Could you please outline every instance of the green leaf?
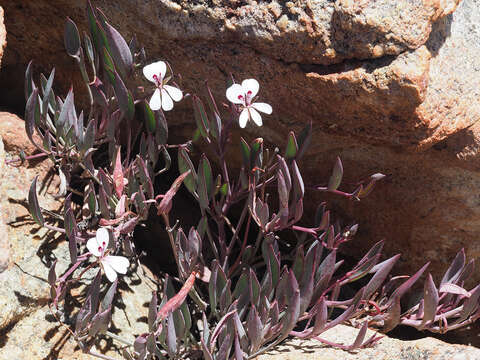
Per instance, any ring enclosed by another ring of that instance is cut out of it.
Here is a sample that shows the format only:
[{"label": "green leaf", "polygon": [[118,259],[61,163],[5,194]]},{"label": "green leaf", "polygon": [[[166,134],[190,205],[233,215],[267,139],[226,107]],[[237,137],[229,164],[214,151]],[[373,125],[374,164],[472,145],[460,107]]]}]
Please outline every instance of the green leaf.
[{"label": "green leaf", "polygon": [[332,174],[329,180],[328,186],[328,190],[331,191],[336,190],[339,186],[342,180],[343,174],[343,166],[341,161],[339,157],[337,157]]},{"label": "green leaf", "polygon": [[30,187],[28,199],[29,207],[29,211],[31,215],[37,224],[43,227],[44,225],[44,220],[38,200],[36,191],[38,175],[34,178],[34,179]]},{"label": "green leaf", "polygon": [[116,72],[114,72],[115,80],[113,84],[115,93],[117,97],[118,102],[120,109],[127,118],[127,119],[132,120],[134,116],[135,107],[134,105],[133,98],[130,92],[126,87],[119,74]]},{"label": "green leaf", "polygon": [[313,123],[309,122],[300,133],[298,137],[298,147],[299,149],[297,154],[296,157],[297,160],[301,158],[304,154],[310,144],[312,136],[312,124]]},{"label": "green leaf", "polygon": [[143,111],[145,123],[146,130],[150,133],[154,133],[156,128],[156,121],[155,116],[149,105],[146,101],[143,101]]},{"label": "green leaf", "polygon": [[197,126],[203,138],[208,138],[209,134],[209,121],[203,104],[200,99],[196,96],[192,96],[193,102],[195,119],[197,124]]},{"label": "green leaf", "polygon": [[39,89],[35,88],[28,99],[25,110],[25,127],[27,135],[32,144],[34,144],[38,149],[42,150],[36,143],[33,138],[35,126],[39,121],[40,115],[40,108],[38,96]]},{"label": "green leaf", "polygon": [[48,105],[52,87],[53,81],[54,80],[55,68],[53,68],[48,79],[44,88],[43,91],[42,109],[45,117],[48,112]]},{"label": "green leaf", "polygon": [[288,135],[287,145],[284,158],[285,157],[288,161],[296,157],[298,150],[297,140],[293,131],[290,131]]},{"label": "green leaf", "polygon": [[67,17],[64,33],[64,42],[66,50],[69,56],[79,59],[80,57],[81,46],[81,42],[77,26],[71,19]]},{"label": "green leaf", "polygon": [[113,60],[110,54],[106,48],[104,47],[102,51],[103,51],[103,62],[105,70],[107,74],[108,79],[113,86],[115,86],[115,68]]},{"label": "green leaf", "polygon": [[188,190],[195,196],[197,195],[195,191],[196,187],[197,179],[197,175],[194,167],[187,152],[184,148],[180,148],[178,152],[178,162],[179,172],[182,174],[189,170],[192,172],[185,178],[184,183]]},{"label": "green leaf", "polygon": [[226,196],[228,193],[228,185],[229,184],[225,183],[220,187],[220,193],[224,196]]},{"label": "green leaf", "polygon": [[204,177],[206,186],[207,192],[209,199],[213,196],[214,190],[214,186],[212,170],[210,163],[207,157],[203,154],[200,161],[199,168],[199,177],[202,176]]},{"label": "green leaf", "polygon": [[251,170],[250,159],[251,154],[250,147],[243,137],[240,140],[241,149],[243,161],[244,165],[247,170]]}]

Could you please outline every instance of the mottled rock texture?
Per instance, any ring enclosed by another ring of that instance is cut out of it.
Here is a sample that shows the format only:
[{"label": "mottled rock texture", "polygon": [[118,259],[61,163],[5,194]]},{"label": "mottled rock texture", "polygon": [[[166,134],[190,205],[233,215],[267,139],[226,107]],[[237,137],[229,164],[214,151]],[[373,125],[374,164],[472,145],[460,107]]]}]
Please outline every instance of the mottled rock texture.
[{"label": "mottled rock texture", "polygon": [[[386,238],[386,253],[405,253],[398,269],[411,273],[428,260],[432,261],[430,271],[439,276],[461,247],[466,247],[467,257],[478,257],[480,253],[480,205],[477,194],[480,183],[478,156],[478,121],[480,117],[480,0],[448,1],[196,1],[112,1],[100,0],[93,3],[102,9],[127,39],[135,33],[146,48],[149,60],[166,59],[183,78],[182,87],[189,91],[202,91],[206,79],[219,99],[224,102],[225,83],[231,73],[238,80],[254,77],[261,83],[260,98],[273,106],[274,114],[264,118],[265,126],[260,129],[249,127],[245,136],[262,136],[268,141],[283,145],[288,129],[300,130],[307,121],[313,121],[314,135],[311,150],[303,161],[305,180],[310,184],[323,182],[328,176],[335,157],[340,154],[345,163],[345,187],[377,171],[389,176],[370,197],[358,204],[332,198],[332,207],[345,218],[360,222],[360,233],[346,250],[354,254],[364,251],[381,238]],[[0,97],[3,104],[23,107],[23,72],[28,61],[35,58],[37,72],[57,67],[57,89],[67,90],[72,82],[76,90],[84,87],[73,73],[74,62],[63,53],[63,31],[65,16],[71,17],[85,30],[84,3],[70,0],[23,2],[8,0],[4,4],[9,45],[4,57],[0,82],[10,89]],[[194,126],[189,100],[169,115],[171,134],[189,136]],[[312,195],[312,200],[319,201],[325,197]],[[46,18],[50,26],[43,26]]]},{"label": "mottled rock texture", "polygon": [[4,21],[4,12],[2,7],[0,5],[0,66],[3,55],[4,49],[6,45],[6,31]]}]

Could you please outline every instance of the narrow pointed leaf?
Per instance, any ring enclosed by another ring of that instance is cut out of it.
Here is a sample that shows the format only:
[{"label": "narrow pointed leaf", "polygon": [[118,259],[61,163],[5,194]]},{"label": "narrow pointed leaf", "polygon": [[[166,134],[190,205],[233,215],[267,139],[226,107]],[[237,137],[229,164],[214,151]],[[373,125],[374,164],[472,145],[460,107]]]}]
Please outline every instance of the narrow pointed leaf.
[{"label": "narrow pointed leaf", "polygon": [[36,191],[38,175],[37,175],[34,179],[30,187],[28,199],[29,207],[29,211],[31,215],[37,224],[41,226],[44,226],[44,220],[38,200]]},{"label": "narrow pointed leaf", "polygon": [[337,157],[337,159],[335,163],[333,171],[328,184],[328,190],[331,191],[336,190],[339,186],[342,180],[343,174],[343,166],[341,161],[339,157]]},{"label": "narrow pointed leaf", "polygon": [[424,300],[423,304],[424,312],[422,321],[422,325],[426,324],[434,320],[436,313],[439,299],[438,292],[432,277],[430,273],[429,273],[424,285]]},{"label": "narrow pointed leaf", "polygon": [[287,146],[285,152],[285,159],[290,160],[294,159],[296,157],[298,150],[297,140],[293,131],[290,131],[288,135]]},{"label": "narrow pointed leaf", "polygon": [[111,55],[120,72],[123,76],[127,76],[131,73],[133,66],[133,59],[132,54],[128,45],[124,39],[118,31],[112,26],[105,21],[104,26],[105,33],[107,37]]},{"label": "narrow pointed leaf", "polygon": [[81,49],[81,43],[79,34],[78,29],[75,23],[71,19],[67,17],[64,33],[64,41],[66,50],[69,56],[79,58]]}]

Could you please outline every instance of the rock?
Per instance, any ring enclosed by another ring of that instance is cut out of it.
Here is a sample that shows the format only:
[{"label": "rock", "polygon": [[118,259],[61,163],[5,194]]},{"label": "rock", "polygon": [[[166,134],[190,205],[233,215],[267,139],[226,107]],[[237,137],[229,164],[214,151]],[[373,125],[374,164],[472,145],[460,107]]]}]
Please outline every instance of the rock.
[{"label": "rock", "polygon": [[[203,91],[206,78],[220,103],[225,100],[225,81],[232,72],[237,80],[254,77],[261,83],[260,99],[273,105],[274,113],[264,119],[265,126],[260,129],[248,127],[249,136],[263,136],[267,142],[283,145],[289,129],[300,130],[308,120],[314,124],[314,137],[310,151],[302,162],[306,183],[318,183],[328,178],[335,157],[340,154],[345,164],[345,188],[375,172],[386,173],[388,177],[369,198],[356,205],[337,198],[332,199],[332,207],[346,219],[355,219],[360,225],[360,233],[344,250],[352,254],[363,252],[381,238],[386,238],[386,254],[405,253],[397,271],[412,273],[428,260],[433,260],[429,270],[438,278],[461,247],[465,247],[468,258],[479,256],[480,210],[474,195],[479,183],[477,154],[479,146],[477,121],[480,116],[480,81],[477,75],[480,68],[480,0],[448,1],[301,1],[281,2],[199,1],[111,2],[100,0],[94,4],[101,8],[128,40],[135,32],[145,46],[150,60],[167,59],[183,80],[182,87],[189,91]],[[65,93],[71,83],[81,92],[84,86],[72,72],[73,60],[63,55],[63,30],[65,16],[71,16],[82,30],[86,28],[83,5],[69,0],[22,3],[10,0],[4,3],[9,45],[5,53],[0,82],[13,89],[0,100],[11,107],[23,100],[23,90],[19,81],[30,58],[36,60],[36,72],[47,72],[55,63],[58,93]],[[169,113],[172,135],[190,135],[194,126],[189,102],[185,101],[175,112]],[[312,204],[324,199],[324,194],[311,195]],[[50,27],[44,27],[38,19],[51,19]],[[480,273],[471,279],[480,281]]]},{"label": "rock", "polygon": [[[419,340],[407,341],[403,341],[385,336],[373,347],[349,352],[333,348],[322,344],[315,340],[300,341],[299,339],[289,340],[270,353],[258,356],[255,360],[293,360],[297,359],[308,360],[328,360],[332,359],[355,360],[368,360],[372,359],[385,360],[389,359],[406,360],[419,360],[423,359],[436,360],[473,360],[480,357],[480,349],[467,346],[448,344],[434,338],[423,338]],[[323,340],[349,345],[353,343],[358,332],[358,329],[343,325],[339,325],[329,330],[320,336]],[[368,338],[375,333],[369,329],[365,338]]]},{"label": "rock", "polygon": [[6,31],[4,23],[4,12],[2,7],[0,5],[0,65],[1,67],[1,62],[3,55],[4,49],[6,46]]},{"label": "rock", "polygon": [[[0,236],[0,273],[1,273],[8,268],[10,255],[10,244],[7,236]],[[5,154],[3,142],[0,135],[0,173],[4,174],[5,160]],[[3,218],[3,214],[2,207],[0,207],[0,234],[6,234],[7,229],[5,224],[5,220]]]}]

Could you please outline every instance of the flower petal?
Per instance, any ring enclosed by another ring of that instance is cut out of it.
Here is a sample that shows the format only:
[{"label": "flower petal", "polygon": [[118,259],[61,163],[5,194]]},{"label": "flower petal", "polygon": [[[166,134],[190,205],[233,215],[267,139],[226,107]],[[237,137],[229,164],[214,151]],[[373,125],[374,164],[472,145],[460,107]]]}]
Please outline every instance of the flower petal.
[{"label": "flower petal", "polygon": [[99,245],[95,236],[94,238],[90,238],[87,242],[86,247],[87,245],[87,248],[94,256],[99,257],[101,256],[102,252],[103,251],[99,250]]},{"label": "flower petal", "polygon": [[159,110],[161,107],[161,101],[160,90],[157,88],[152,96],[150,100],[149,105],[152,110]]},{"label": "flower petal", "polygon": [[129,266],[129,261],[126,257],[120,256],[116,256],[108,255],[101,260],[104,264],[106,263],[117,272],[125,275]]},{"label": "flower petal", "polygon": [[262,126],[263,122],[262,121],[261,115],[258,112],[258,111],[251,107],[250,106],[249,111],[251,118],[256,125],[258,126]]},{"label": "flower petal", "polygon": [[249,113],[247,108],[244,108],[241,113],[239,117],[239,124],[241,128],[245,128],[247,122],[249,118]]},{"label": "flower petal", "polygon": [[252,107],[259,111],[267,114],[271,114],[272,112],[272,108],[269,104],[265,103],[256,102],[256,103],[251,104]]},{"label": "flower petal", "polygon": [[168,85],[164,85],[163,87],[174,101],[178,102],[179,101],[182,99],[183,95],[181,90],[175,87]]},{"label": "flower petal", "polygon": [[107,229],[102,227],[98,229],[96,233],[96,239],[98,244],[104,249],[105,249],[108,247],[109,241],[109,233]]},{"label": "flower petal", "polygon": [[155,83],[154,75],[155,75],[160,78],[160,82],[164,77],[166,73],[166,63],[162,61],[159,61],[154,63],[147,65],[143,68],[143,73],[146,79],[150,81]]},{"label": "flower petal", "polygon": [[242,82],[242,87],[243,89],[246,94],[250,91],[249,98],[252,99],[258,93],[259,89],[259,84],[257,80],[253,79],[247,79],[243,81]]},{"label": "flower petal", "polygon": [[174,105],[172,99],[165,89],[162,89],[161,92],[162,109],[165,111],[168,111],[172,109]]},{"label": "flower petal", "polygon": [[102,266],[105,272],[105,274],[107,278],[110,282],[114,282],[117,278],[117,274],[115,270],[104,260],[107,258],[105,258],[101,260]]},{"label": "flower petal", "polygon": [[245,93],[242,86],[239,84],[233,84],[227,89],[226,94],[227,99],[231,102],[235,104],[241,104],[245,105]]}]

